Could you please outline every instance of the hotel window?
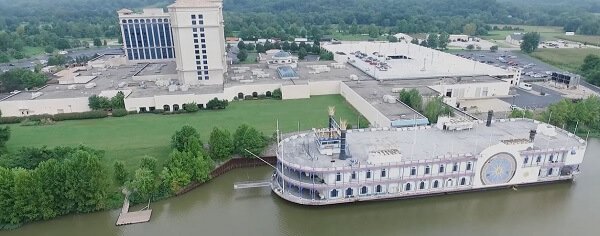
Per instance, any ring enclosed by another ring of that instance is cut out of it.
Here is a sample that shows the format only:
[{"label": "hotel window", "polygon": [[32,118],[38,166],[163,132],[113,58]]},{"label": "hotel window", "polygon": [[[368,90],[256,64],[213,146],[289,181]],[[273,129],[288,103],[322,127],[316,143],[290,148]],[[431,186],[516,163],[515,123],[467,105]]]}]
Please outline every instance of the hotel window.
[{"label": "hotel window", "polygon": [[205,76],[205,80],[209,80],[209,76]]},{"label": "hotel window", "polygon": [[198,56],[197,54],[196,59],[198,59],[199,61],[200,57],[199,54]]},{"label": "hotel window", "polygon": [[200,32],[204,32],[204,28],[199,28]]},{"label": "hotel window", "polygon": [[207,59],[207,55],[203,55],[203,57],[202,55],[203,59]]},{"label": "hotel window", "polygon": [[191,19],[196,19],[196,15],[191,15]]},{"label": "hotel window", "polygon": [[202,50],[202,53],[206,54],[208,52],[206,50]]},{"label": "hotel window", "polygon": [[194,43],[198,43],[198,39],[194,39]]},{"label": "hotel window", "polygon": [[205,39],[201,39],[201,42],[204,43],[207,41]]},{"label": "hotel window", "polygon": [[198,31],[198,29],[197,28],[193,28],[192,30],[194,33]]},{"label": "hotel window", "polygon": [[410,175],[412,176],[416,175],[416,170],[417,172],[416,167],[412,167],[411,170]]},{"label": "hotel window", "polygon": [[458,164],[456,163],[454,163],[453,168],[452,172],[453,171],[454,172],[458,171]]},{"label": "hotel window", "polygon": [[200,46],[198,45],[194,45],[194,48],[198,49]]},{"label": "hotel window", "polygon": [[382,191],[382,186],[381,185],[377,185],[376,187],[376,191],[377,193],[381,193]]},{"label": "hotel window", "polygon": [[203,20],[199,20],[199,24],[204,24]]},{"label": "hotel window", "polygon": [[430,174],[430,166],[426,166],[425,170],[425,174]]},{"label": "hotel window", "polygon": [[200,34],[201,37],[205,37],[205,34],[203,33]]},{"label": "hotel window", "polygon": [[386,177],[386,171],[387,170],[383,169],[381,171],[381,177]]},{"label": "hotel window", "polygon": [[444,173],[444,166],[442,163],[439,168],[439,173]]},{"label": "hotel window", "polygon": [[351,174],[351,179],[355,180],[356,178],[356,173],[354,170]]},{"label": "hotel window", "polygon": [[199,19],[203,19],[203,15],[198,15]]},{"label": "hotel window", "polygon": [[333,191],[332,189],[330,196],[333,198],[338,196],[338,192],[335,188]]},{"label": "hotel window", "polygon": [[200,50],[195,50],[195,54],[199,54],[200,52]]},{"label": "hotel window", "polygon": [[192,25],[196,25],[196,21],[194,19],[192,22]]},{"label": "hotel window", "polygon": [[471,170],[472,166],[472,163],[470,162],[468,162],[466,168],[467,171]]},{"label": "hotel window", "polygon": [[194,33],[193,36],[195,38],[199,37],[198,36],[198,34]]}]

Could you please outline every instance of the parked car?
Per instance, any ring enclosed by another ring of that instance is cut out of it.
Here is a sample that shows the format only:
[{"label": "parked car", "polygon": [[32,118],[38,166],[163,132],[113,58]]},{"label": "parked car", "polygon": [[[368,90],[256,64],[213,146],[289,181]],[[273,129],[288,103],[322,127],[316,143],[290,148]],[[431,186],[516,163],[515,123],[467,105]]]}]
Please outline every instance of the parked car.
[{"label": "parked car", "polygon": [[532,85],[528,83],[520,83],[519,88],[529,91],[533,90],[532,89]]}]

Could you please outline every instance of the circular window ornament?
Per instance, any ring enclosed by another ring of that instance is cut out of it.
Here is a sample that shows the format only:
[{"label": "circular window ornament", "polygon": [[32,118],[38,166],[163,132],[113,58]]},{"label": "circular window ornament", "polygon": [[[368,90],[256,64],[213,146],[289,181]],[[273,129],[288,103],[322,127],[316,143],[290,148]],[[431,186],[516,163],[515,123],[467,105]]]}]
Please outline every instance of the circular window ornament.
[{"label": "circular window ornament", "polygon": [[498,153],[487,160],[487,161],[483,166],[481,172],[481,178],[484,185],[491,185],[504,184],[509,182],[513,177],[515,173],[516,169],[516,161],[514,157],[510,154],[506,153]]}]

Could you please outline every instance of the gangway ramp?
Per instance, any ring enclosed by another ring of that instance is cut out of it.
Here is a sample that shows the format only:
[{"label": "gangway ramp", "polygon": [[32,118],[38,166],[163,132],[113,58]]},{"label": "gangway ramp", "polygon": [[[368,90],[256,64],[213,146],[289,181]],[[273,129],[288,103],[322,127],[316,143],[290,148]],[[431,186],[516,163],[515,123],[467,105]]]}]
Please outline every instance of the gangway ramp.
[{"label": "gangway ramp", "polygon": [[271,181],[269,180],[262,180],[260,181],[252,181],[240,182],[234,183],[234,188],[235,190],[242,189],[256,188],[271,187]]}]

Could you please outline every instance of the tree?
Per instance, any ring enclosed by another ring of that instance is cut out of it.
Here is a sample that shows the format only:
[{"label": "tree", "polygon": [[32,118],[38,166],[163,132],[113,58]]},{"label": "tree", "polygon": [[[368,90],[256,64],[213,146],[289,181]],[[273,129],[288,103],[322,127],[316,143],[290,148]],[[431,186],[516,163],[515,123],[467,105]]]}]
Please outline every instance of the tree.
[{"label": "tree", "polygon": [[467,35],[472,36],[476,34],[477,30],[477,25],[474,23],[469,23],[463,26],[463,33]]},{"label": "tree", "polygon": [[15,90],[19,90],[30,89],[43,86],[46,82],[48,80],[47,76],[41,73],[37,73],[27,69],[14,69],[0,75],[0,92],[11,92]]},{"label": "tree", "polygon": [[245,150],[248,150],[256,155],[260,155],[264,150],[267,144],[266,139],[262,133],[258,131],[254,128],[244,124],[238,127],[235,132],[233,136],[234,149],[235,153],[240,155],[244,157],[252,157],[252,155]]},{"label": "tree", "polygon": [[240,51],[246,49],[245,47],[245,43],[242,41],[240,41],[237,46]]},{"label": "tree", "polygon": [[427,41],[427,45],[429,48],[436,49],[438,48],[439,40],[438,35],[436,34],[429,34]]},{"label": "tree", "polygon": [[200,139],[200,135],[195,128],[189,125],[185,125],[172,136],[171,141],[171,147],[179,151],[184,151],[185,146],[188,141],[193,138]]},{"label": "tree", "polygon": [[264,53],[266,52],[265,48],[263,44],[256,44],[255,48],[258,54],[259,53]]},{"label": "tree", "polygon": [[127,170],[126,170],[124,162],[120,161],[116,161],[114,164],[113,171],[113,179],[117,186],[122,186],[128,181],[129,177]]},{"label": "tree", "polygon": [[417,38],[413,38],[411,41],[412,45],[413,44],[419,45],[419,40]]},{"label": "tree", "polygon": [[6,126],[1,128],[0,129],[0,153],[2,153],[6,152],[6,143],[10,138],[10,133],[11,135],[10,128],[11,127]]},{"label": "tree", "polygon": [[379,29],[374,24],[370,24],[372,25],[369,25],[368,30],[369,37],[374,38],[378,38],[380,35]]},{"label": "tree", "polygon": [[444,32],[442,32],[442,33],[439,37],[438,43],[438,47],[443,50],[446,50],[448,46],[449,42],[449,37],[450,37],[448,33]]},{"label": "tree", "polygon": [[491,52],[497,52],[499,48],[499,46],[495,45],[493,46],[491,46],[490,49]]},{"label": "tree", "polygon": [[210,135],[209,142],[209,156],[214,160],[223,160],[229,158],[233,153],[233,141],[231,138],[231,134],[226,130],[221,129],[215,127]]},{"label": "tree", "polygon": [[133,180],[131,182],[130,186],[135,192],[140,200],[150,199],[157,191],[157,184],[155,175],[152,171],[145,168],[140,168],[136,170]]},{"label": "tree", "polygon": [[305,56],[306,58],[307,53],[306,49],[303,47],[299,49],[298,53],[298,57],[300,60],[304,60]]},{"label": "tree", "polygon": [[0,212],[3,212],[0,215],[0,224],[7,223],[11,223],[15,224],[19,222],[18,217],[16,216],[19,212],[15,210],[14,195],[14,184],[15,186],[14,177],[14,171],[0,166]]},{"label": "tree", "polygon": [[528,54],[533,52],[538,48],[540,41],[540,34],[536,32],[530,32],[523,35],[523,40],[521,43],[520,47],[522,52],[524,52]]},{"label": "tree", "polygon": [[248,54],[246,50],[244,49],[242,49],[238,52],[237,57],[240,62],[242,62],[246,61],[246,60],[248,56]]},{"label": "tree", "polygon": [[157,172],[159,171],[158,166],[159,166],[158,161],[156,158],[149,156],[146,155],[141,159],[140,168],[149,170],[152,172],[153,176],[157,177],[159,173]]},{"label": "tree", "polygon": [[472,44],[468,44],[470,45],[467,45],[466,49],[469,50],[474,50],[475,48],[476,47]]},{"label": "tree", "polygon": [[394,42],[398,42],[398,38],[394,37],[396,36],[389,35],[387,38],[389,42],[394,43]]},{"label": "tree", "polygon": [[100,210],[106,208],[106,201],[108,194],[108,186],[106,171],[98,156],[89,152],[78,150],[69,158],[64,160],[66,173],[65,184],[65,194],[66,198],[72,205],[71,209],[75,212],[84,213]]},{"label": "tree", "polygon": [[206,106],[206,108],[210,110],[225,109],[228,105],[229,104],[228,100],[219,100],[218,98],[214,98],[208,102]]},{"label": "tree", "polygon": [[281,100],[282,98],[282,93],[281,89],[278,88],[278,89],[273,90],[272,95],[273,98]]},{"label": "tree", "polygon": [[428,119],[430,123],[437,123],[438,119],[439,116],[444,115],[451,115],[453,114],[453,110],[444,103],[442,97],[436,97],[432,99],[425,105],[425,108],[423,112],[423,113]]},{"label": "tree", "polygon": [[413,89],[409,90],[404,89],[400,91],[399,97],[400,101],[412,108],[418,111],[421,111],[422,105],[422,97],[417,89]]},{"label": "tree", "polygon": [[114,109],[124,109],[125,107],[124,99],[125,97],[123,92],[121,91],[120,91],[110,100],[111,108]]},{"label": "tree", "polygon": [[98,38],[94,38],[93,41],[93,46],[97,47],[102,46],[102,41]]},{"label": "tree", "polygon": [[88,106],[93,110],[97,110],[110,109],[111,107],[111,102],[108,98],[96,95],[93,95],[88,98]]},{"label": "tree", "polygon": [[194,102],[190,103],[187,103],[183,104],[183,109],[187,112],[193,113],[194,112],[198,112],[200,109],[196,103]]}]

